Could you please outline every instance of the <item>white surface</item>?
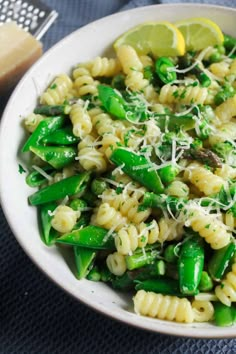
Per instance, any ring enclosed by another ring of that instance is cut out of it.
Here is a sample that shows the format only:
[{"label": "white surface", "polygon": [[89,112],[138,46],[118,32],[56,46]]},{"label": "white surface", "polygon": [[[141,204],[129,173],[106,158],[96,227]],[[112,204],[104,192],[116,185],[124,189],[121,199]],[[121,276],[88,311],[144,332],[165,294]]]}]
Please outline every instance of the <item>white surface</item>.
[{"label": "white surface", "polygon": [[2,206],[9,224],[16,238],[25,251],[38,266],[53,280],[60,286],[79,300],[99,311],[114,318],[135,326],[149,330],[173,335],[206,338],[213,337],[236,337],[236,326],[227,328],[216,327],[211,324],[199,324],[185,325],[138,316],[133,313],[131,301],[125,296],[113,291],[104,284],[86,281],[80,281],[76,279],[56,247],[47,248],[42,242],[39,235],[35,208],[28,206],[27,197],[33,192],[25,183],[25,174],[18,174],[18,163],[24,164],[23,157],[19,154],[19,150],[22,145],[24,134],[21,124],[23,117],[32,111],[35,106],[38,95],[47,85],[54,76],[62,72],[69,72],[76,63],[85,61],[102,54],[107,53],[113,41],[122,33],[135,25],[146,21],[165,20],[171,21],[200,16],[208,17],[217,23],[226,33],[235,35],[236,29],[236,10],[232,9],[214,6],[187,4],[178,5],[158,5],[140,8],[113,15],[92,23],[68,36],[51,49],[34,65],[17,86],[9,101],[2,118],[0,136],[0,192]]}]

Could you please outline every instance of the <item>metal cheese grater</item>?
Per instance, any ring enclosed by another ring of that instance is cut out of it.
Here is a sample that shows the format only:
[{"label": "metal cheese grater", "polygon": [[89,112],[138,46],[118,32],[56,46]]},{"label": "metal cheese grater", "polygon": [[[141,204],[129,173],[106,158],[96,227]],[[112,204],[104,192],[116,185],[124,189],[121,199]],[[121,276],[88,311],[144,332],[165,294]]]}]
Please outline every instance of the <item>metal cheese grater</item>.
[{"label": "metal cheese grater", "polygon": [[19,26],[32,34],[39,41],[58,16],[58,13],[49,7],[38,0],[32,0],[28,1],[22,0],[0,0],[0,25],[6,22],[15,21]]}]

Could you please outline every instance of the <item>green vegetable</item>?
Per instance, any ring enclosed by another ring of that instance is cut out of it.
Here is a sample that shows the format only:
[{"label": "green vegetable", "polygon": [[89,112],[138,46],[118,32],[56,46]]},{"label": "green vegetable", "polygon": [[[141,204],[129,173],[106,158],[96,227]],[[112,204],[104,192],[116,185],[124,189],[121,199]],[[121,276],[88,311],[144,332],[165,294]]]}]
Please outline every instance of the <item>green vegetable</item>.
[{"label": "green vegetable", "polygon": [[215,251],[209,261],[208,265],[208,269],[211,276],[214,280],[219,281],[222,279],[228,266],[230,262],[230,261],[234,255],[236,250],[236,246],[234,242],[231,242],[226,246],[220,249]]},{"label": "green vegetable", "polygon": [[139,253],[135,253],[132,255],[128,255],[125,257],[126,261],[127,269],[130,270],[131,270],[143,267],[155,261],[157,257],[157,252],[153,251],[146,251],[144,252]]},{"label": "green vegetable", "polygon": [[121,119],[125,119],[126,117],[125,102],[121,95],[117,93],[114,89],[109,86],[103,85],[99,85],[97,86],[98,90],[98,96],[102,104],[106,110],[108,112],[116,117]]},{"label": "green vegetable", "polygon": [[91,190],[94,194],[98,196],[102,194],[107,188],[108,190],[108,183],[102,179],[98,178],[97,178],[93,180],[91,184]]},{"label": "green vegetable", "polygon": [[42,238],[45,244],[49,246],[54,243],[59,234],[56,230],[52,228],[51,223],[51,221],[53,217],[52,212],[56,209],[57,205],[55,202],[51,202],[40,206],[39,211],[39,220],[41,231]]},{"label": "green vegetable", "polygon": [[134,287],[134,282],[132,272],[127,271],[121,276],[117,276],[111,279],[112,286],[113,288],[119,290],[123,291],[127,291],[133,289]]},{"label": "green vegetable", "polygon": [[160,168],[158,172],[162,182],[165,184],[168,184],[174,181],[179,171],[179,169],[172,165],[167,165],[167,166]]},{"label": "green vegetable", "polygon": [[173,196],[168,196],[164,194],[158,194],[160,195],[150,192],[146,192],[144,195],[143,200],[141,206],[145,207],[158,208],[166,210],[169,209],[173,212],[176,212],[180,210],[186,205],[187,201],[187,199],[175,197]]},{"label": "green vegetable", "polygon": [[190,130],[194,128],[196,123],[192,115],[181,115],[167,114],[169,113],[163,114],[157,114],[155,113],[154,115],[157,126],[162,130],[160,131],[164,131],[167,129],[170,131],[177,131],[182,128],[184,131]]},{"label": "green vegetable", "polygon": [[31,147],[33,147],[38,146],[42,139],[51,133],[60,128],[61,128],[64,123],[65,119],[63,116],[57,116],[59,117],[47,118],[45,119],[40,122],[37,127],[27,140],[21,150],[23,152],[29,151]]},{"label": "green vegetable", "polygon": [[201,278],[202,273],[204,264],[204,248],[203,243],[201,238],[197,236],[192,236],[184,242],[181,247],[179,256],[178,265],[178,272],[179,276],[180,290],[182,294],[191,295],[196,294]]},{"label": "green vegetable", "polygon": [[81,229],[70,232],[72,233],[65,234],[60,237],[56,240],[56,242],[66,244],[77,246],[80,246],[93,249],[102,249],[113,250],[115,249],[114,244],[114,239],[112,235],[111,234],[108,238],[108,230],[105,229],[97,226],[90,225]]},{"label": "green vegetable", "polygon": [[91,281],[100,281],[101,279],[101,275],[97,267],[93,267],[89,272],[90,273],[88,273],[86,278]]},{"label": "green vegetable", "polygon": [[78,211],[82,210],[87,207],[87,203],[84,200],[80,199],[76,198],[78,199],[73,199],[70,203],[69,205],[73,210]]},{"label": "green vegetable", "polygon": [[69,147],[57,146],[59,147],[51,146],[31,146],[30,149],[33,153],[56,169],[60,169],[73,162],[75,158],[77,153],[77,149],[73,147]]},{"label": "green vegetable", "polygon": [[203,292],[205,291],[209,291],[212,290],[214,285],[212,280],[208,273],[205,271],[203,271],[201,277],[198,289]]},{"label": "green vegetable", "polygon": [[74,251],[75,260],[76,268],[76,272],[77,270],[76,276],[79,278],[77,279],[81,279],[85,278],[89,271],[95,259],[96,255],[96,251],[93,249],[86,248],[84,247],[75,246],[73,247]]},{"label": "green vegetable", "polygon": [[229,307],[225,305],[220,302],[214,302],[214,314],[215,324],[222,327],[231,326],[236,323],[236,309],[233,305],[230,307]]},{"label": "green vegetable", "polygon": [[172,61],[167,57],[159,57],[155,63],[155,71],[158,76],[163,83],[167,84],[172,82],[176,80],[177,76],[176,77],[175,67]]},{"label": "green vegetable", "polygon": [[49,105],[40,105],[35,108],[34,111],[35,114],[39,114],[47,116],[56,116],[66,114],[66,115],[70,113],[71,107],[69,104],[65,104],[61,105],[57,105],[53,106]]},{"label": "green vegetable", "polygon": [[53,201],[59,200],[64,198],[67,196],[71,196],[78,193],[82,192],[86,187],[90,177],[89,173],[81,173],[81,174],[69,177],[62,180],[51,185],[45,187],[37,191],[29,197],[29,201],[31,205],[38,205],[47,203]]},{"label": "green vegetable", "polygon": [[202,87],[209,87],[211,84],[211,80],[203,70],[197,65],[190,71],[197,77],[197,78],[199,81]]},{"label": "green vegetable", "polygon": [[111,157],[110,155],[110,160],[116,165],[121,167],[122,171],[135,180],[157,194],[162,192],[164,189],[160,178],[158,174],[155,170],[150,170],[154,165],[143,156],[132,152],[122,148],[118,148],[113,151]]},{"label": "green vegetable", "polygon": [[171,244],[166,247],[164,251],[164,255],[163,255],[166,262],[171,263],[176,263],[178,259],[179,247],[175,244]]},{"label": "green vegetable", "polygon": [[236,44],[236,38],[232,36],[225,34],[224,35],[224,43],[223,43],[225,48],[229,51],[233,50],[235,48]]},{"label": "green vegetable", "polygon": [[[44,183],[46,181],[47,181],[46,177],[45,177],[40,173],[37,171],[35,170],[28,174],[26,178],[26,183],[31,187],[38,187]],[[47,174],[51,175],[51,173],[55,171],[51,166],[44,166],[46,167],[42,167],[42,170],[46,172]]]},{"label": "green vegetable", "polygon": [[46,136],[46,137],[42,139],[42,142],[46,144],[65,145],[70,145],[78,143],[78,142],[80,139],[73,134],[72,127],[70,126],[66,126],[66,127],[59,129]]},{"label": "green vegetable", "polygon": [[142,281],[138,281],[136,287],[135,285],[135,290],[137,290],[137,291],[142,289],[146,291],[151,291],[157,293],[168,295],[182,296],[180,292],[179,285],[178,281],[170,278],[164,277],[158,277],[158,278],[147,280]]}]

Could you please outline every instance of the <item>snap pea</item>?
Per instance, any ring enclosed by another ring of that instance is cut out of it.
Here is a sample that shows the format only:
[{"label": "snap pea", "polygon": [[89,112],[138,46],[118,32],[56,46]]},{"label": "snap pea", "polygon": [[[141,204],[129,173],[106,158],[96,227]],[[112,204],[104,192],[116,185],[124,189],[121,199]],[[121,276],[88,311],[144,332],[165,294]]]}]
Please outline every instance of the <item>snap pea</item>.
[{"label": "snap pea", "polygon": [[166,272],[166,263],[161,259],[156,259],[158,260],[154,260],[152,263],[145,266],[141,268],[139,268],[134,271],[133,272],[133,276],[134,280],[139,280],[141,281],[153,278],[155,278],[158,276],[163,276]]},{"label": "snap pea", "polygon": [[96,255],[96,250],[78,246],[73,246],[74,252],[75,261],[76,267],[76,275],[78,279],[82,279],[86,277],[89,272],[89,270],[91,267],[95,259]]},{"label": "snap pea", "polygon": [[125,82],[125,76],[123,74],[119,74],[115,76],[112,80],[111,85],[116,89],[120,90],[124,90],[126,89]]},{"label": "snap pea", "polygon": [[158,278],[141,281],[138,281],[136,287],[135,285],[135,290],[141,290],[150,291],[167,295],[183,296],[180,291],[179,286],[179,282],[176,280],[166,277],[156,277]]},{"label": "snap pea", "polygon": [[215,324],[222,327],[231,326],[236,323],[236,309],[233,305],[230,307],[227,306],[220,302],[214,302],[214,316]]},{"label": "snap pea", "polygon": [[80,246],[93,249],[101,249],[114,250],[115,248],[114,243],[114,239],[112,235],[111,234],[108,238],[108,230],[105,229],[97,226],[90,225],[81,229],[73,231],[70,233],[65,234],[60,237],[56,240],[56,242],[66,244],[77,246]]},{"label": "snap pea", "polygon": [[108,86],[104,85],[99,85],[97,86],[98,90],[98,96],[103,106],[107,111],[108,112],[116,117],[121,119],[125,119],[126,117],[125,102],[122,96],[117,93],[114,89]]},{"label": "snap pea", "polygon": [[29,137],[23,146],[21,150],[23,152],[29,151],[30,147],[37,146],[38,146],[42,139],[49,134],[63,126],[65,119],[62,115],[57,117],[47,118],[43,120],[39,123],[37,127],[34,131]]},{"label": "snap pea", "polygon": [[31,205],[39,205],[47,203],[52,201],[56,201],[64,198],[67,196],[71,196],[81,192],[85,189],[90,178],[90,175],[87,173],[81,173],[81,174],[69,177],[62,180],[51,185],[45,187],[37,191],[29,197],[29,201]]},{"label": "snap pea", "polygon": [[158,76],[163,83],[167,84],[172,82],[176,80],[177,76],[175,71],[175,67],[172,61],[167,57],[161,57],[157,59],[155,63],[155,71]]},{"label": "snap pea", "polygon": [[139,253],[135,253],[131,255],[127,255],[125,258],[128,271],[129,270],[131,270],[143,267],[146,265],[150,264],[155,261],[157,257],[157,253],[153,251],[149,251],[144,253],[143,252]]},{"label": "snap pea", "polygon": [[112,287],[115,289],[122,291],[127,291],[133,289],[135,284],[134,281],[133,277],[132,272],[126,271],[122,276],[118,276],[114,277],[111,279]]},{"label": "snap pea", "polygon": [[203,292],[212,290],[214,285],[212,280],[210,276],[206,271],[202,271],[202,273],[198,288],[199,290],[199,291]]},{"label": "snap pea", "polygon": [[[191,295],[196,294],[198,286],[200,282],[204,264],[204,246],[202,240],[199,236],[195,236],[191,237],[184,242],[181,247],[178,262],[178,272],[179,276],[180,290],[182,294]],[[186,237],[189,235],[187,233]]]},{"label": "snap pea", "polygon": [[177,263],[178,258],[179,248],[177,245],[178,244],[172,244],[170,245],[169,245],[165,248],[163,256],[166,262],[171,263]]},{"label": "snap pea", "polygon": [[34,153],[36,155],[41,159],[49,164],[56,169],[60,169],[73,162],[75,158],[77,153],[77,149],[75,147],[53,146],[30,146],[30,151]]},{"label": "snap pea", "polygon": [[45,144],[64,145],[70,145],[78,143],[78,142],[80,139],[74,135],[72,130],[72,126],[66,126],[66,127],[59,129],[51,133],[42,139],[42,142]]},{"label": "snap pea", "polygon": [[51,223],[51,221],[53,217],[52,212],[56,209],[57,205],[57,203],[53,202],[51,202],[40,206],[39,211],[39,219],[41,232],[42,238],[45,244],[49,246],[54,243],[59,234],[56,230],[52,228]]},{"label": "snap pea", "polygon": [[34,111],[35,114],[41,114],[47,116],[54,116],[61,115],[65,114],[66,115],[70,113],[71,107],[69,104],[65,103],[66,104],[58,105],[40,105],[35,108]]},{"label": "snap pea", "polygon": [[236,250],[236,246],[234,242],[231,242],[226,246],[218,250],[214,251],[214,252],[208,263],[208,269],[211,276],[214,280],[219,281],[222,279],[228,266],[229,266],[230,261],[234,255]]},{"label": "snap pea", "polygon": [[170,131],[176,131],[182,128],[183,130],[187,131],[193,129],[194,129],[196,122],[192,115],[182,115],[178,116],[173,114],[167,114],[169,113],[163,114],[158,114],[154,113],[153,116],[155,117],[155,121],[157,125],[163,132],[167,129]]},{"label": "snap pea", "polygon": [[[45,177],[39,172],[35,170],[33,171],[27,175],[26,179],[26,183],[31,187],[38,187],[42,185],[45,181],[47,181],[46,177]],[[52,175],[50,174],[56,170],[51,166],[45,166],[41,168],[43,169],[42,170],[46,172],[47,174]]]},{"label": "snap pea", "polygon": [[143,156],[132,152],[122,148],[118,148],[113,151],[111,157],[110,155],[110,160],[116,165],[121,167],[122,171],[135,180],[157,194],[163,192],[164,188],[160,178],[158,174],[155,170],[149,170],[154,165]]}]

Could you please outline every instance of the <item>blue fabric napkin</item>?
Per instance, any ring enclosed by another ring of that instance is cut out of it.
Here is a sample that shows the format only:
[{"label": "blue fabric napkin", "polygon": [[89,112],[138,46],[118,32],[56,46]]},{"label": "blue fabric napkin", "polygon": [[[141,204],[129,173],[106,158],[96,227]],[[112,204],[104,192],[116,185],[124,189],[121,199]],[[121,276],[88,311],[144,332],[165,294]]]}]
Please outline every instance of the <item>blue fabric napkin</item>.
[{"label": "blue fabric napkin", "polygon": [[[0,209],[0,228],[1,232],[0,245],[0,354],[15,353],[51,353],[69,353],[144,353],[201,354],[222,353],[231,354],[236,353],[236,343],[235,339],[210,340],[190,339],[174,337],[143,331],[112,320],[96,312],[75,300],[46,278],[25,254],[18,244],[11,232],[3,214]],[[43,38],[44,48],[48,49],[59,40],[76,29],[94,20],[113,13],[140,6],[158,4],[156,0],[42,0],[60,14],[57,20]],[[198,0],[199,3],[215,4],[236,7],[236,0],[210,0],[204,1]],[[176,3],[178,0],[163,0],[162,3]],[[181,2],[197,2],[183,0]],[[15,206],[16,213],[19,206]]]}]

